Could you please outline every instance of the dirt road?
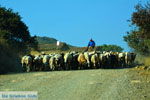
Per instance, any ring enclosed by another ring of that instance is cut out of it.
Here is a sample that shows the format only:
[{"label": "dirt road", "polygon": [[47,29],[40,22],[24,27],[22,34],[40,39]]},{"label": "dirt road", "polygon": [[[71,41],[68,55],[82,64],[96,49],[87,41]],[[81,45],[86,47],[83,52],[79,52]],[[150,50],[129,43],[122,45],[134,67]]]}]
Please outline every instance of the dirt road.
[{"label": "dirt road", "polygon": [[99,69],[97,70],[90,70],[70,71],[66,71],[44,72],[38,72],[26,73],[18,74],[0,75],[0,91],[38,91],[39,100],[150,100],[150,76],[149,72],[134,70],[136,69]]}]

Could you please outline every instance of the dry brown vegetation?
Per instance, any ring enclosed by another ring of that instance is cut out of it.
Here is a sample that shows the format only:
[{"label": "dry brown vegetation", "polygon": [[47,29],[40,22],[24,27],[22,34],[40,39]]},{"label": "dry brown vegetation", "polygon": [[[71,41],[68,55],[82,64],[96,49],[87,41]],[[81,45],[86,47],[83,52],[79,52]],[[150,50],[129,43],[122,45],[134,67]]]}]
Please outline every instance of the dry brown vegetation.
[{"label": "dry brown vegetation", "polygon": [[150,70],[150,57],[148,56],[146,56],[138,55],[136,59],[136,61],[138,64],[136,68],[144,70]]}]

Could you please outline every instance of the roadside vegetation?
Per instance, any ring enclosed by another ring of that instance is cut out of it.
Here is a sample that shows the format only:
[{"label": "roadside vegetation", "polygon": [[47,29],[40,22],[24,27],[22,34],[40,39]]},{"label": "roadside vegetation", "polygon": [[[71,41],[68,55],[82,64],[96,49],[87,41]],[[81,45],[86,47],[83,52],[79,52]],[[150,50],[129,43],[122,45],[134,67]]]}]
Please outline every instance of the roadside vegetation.
[{"label": "roadside vegetation", "polygon": [[150,64],[150,1],[148,2],[144,5],[140,4],[140,3],[135,6],[135,10],[132,14],[131,20],[128,21],[132,24],[130,25],[131,29],[127,34],[128,35],[124,36],[124,39],[132,49],[135,52],[139,55],[141,56],[138,56],[137,61],[139,61],[139,62],[144,64],[146,68],[150,69],[149,68]]},{"label": "roadside vegetation", "polygon": [[21,57],[19,56],[26,54],[24,53],[28,53],[32,48],[36,49],[37,45],[38,42],[35,39],[35,37],[32,37],[29,32],[28,28],[25,23],[21,20],[21,16],[16,12],[12,12],[14,11],[11,9],[7,9],[4,7],[0,7],[0,56],[0,73],[15,72],[21,71],[21,67],[19,58]]}]

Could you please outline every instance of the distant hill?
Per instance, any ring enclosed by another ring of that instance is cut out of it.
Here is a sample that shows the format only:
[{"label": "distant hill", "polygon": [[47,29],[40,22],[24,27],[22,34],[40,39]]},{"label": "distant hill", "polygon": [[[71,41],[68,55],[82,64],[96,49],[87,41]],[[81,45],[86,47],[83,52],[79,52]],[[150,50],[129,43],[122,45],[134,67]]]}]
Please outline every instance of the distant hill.
[{"label": "distant hill", "polygon": [[[47,51],[54,50],[69,51],[67,50],[72,51],[72,50],[75,51],[85,51],[86,49],[86,47],[78,47],[70,45],[64,42],[60,42],[60,46],[58,47],[56,46],[57,40],[54,38],[47,37],[43,37],[37,36],[37,40],[39,44],[38,45],[40,51]],[[105,45],[97,46],[96,45],[96,50],[103,51],[110,51],[119,52],[123,51],[123,48],[119,46],[115,45],[109,45],[103,44]]]},{"label": "distant hill", "polygon": [[47,37],[43,37],[37,36],[37,40],[39,44],[56,44],[57,40],[53,38]]},{"label": "distant hill", "polygon": [[54,50],[68,50],[74,47],[74,46],[68,44],[64,42],[60,42],[60,46],[58,47],[56,46],[57,40],[58,39],[47,37],[43,36],[45,37],[36,36],[38,37],[36,38],[39,44],[38,43],[39,50],[43,51]]}]

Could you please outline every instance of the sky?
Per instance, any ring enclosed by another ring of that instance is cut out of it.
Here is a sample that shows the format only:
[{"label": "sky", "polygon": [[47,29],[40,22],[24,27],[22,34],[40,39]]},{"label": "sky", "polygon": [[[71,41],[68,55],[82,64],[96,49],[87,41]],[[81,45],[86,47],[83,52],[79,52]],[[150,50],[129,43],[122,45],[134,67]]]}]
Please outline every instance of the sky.
[{"label": "sky", "polygon": [[132,13],[135,11],[134,6],[140,1],[143,3],[147,1],[148,0],[0,0],[0,5],[7,8],[12,8],[14,12],[18,12],[22,18],[22,21],[27,25],[32,36],[36,35],[37,36],[46,36],[50,37],[55,38],[60,41],[65,42],[74,46],[78,46],[83,47],[87,46],[88,43],[91,38],[96,42],[96,45],[111,44],[113,44],[121,46],[124,50],[125,51],[129,51],[130,49],[127,45],[127,43],[123,41],[123,36],[125,36],[127,31],[130,31],[131,29],[129,26],[130,22],[126,22],[131,18]]}]

